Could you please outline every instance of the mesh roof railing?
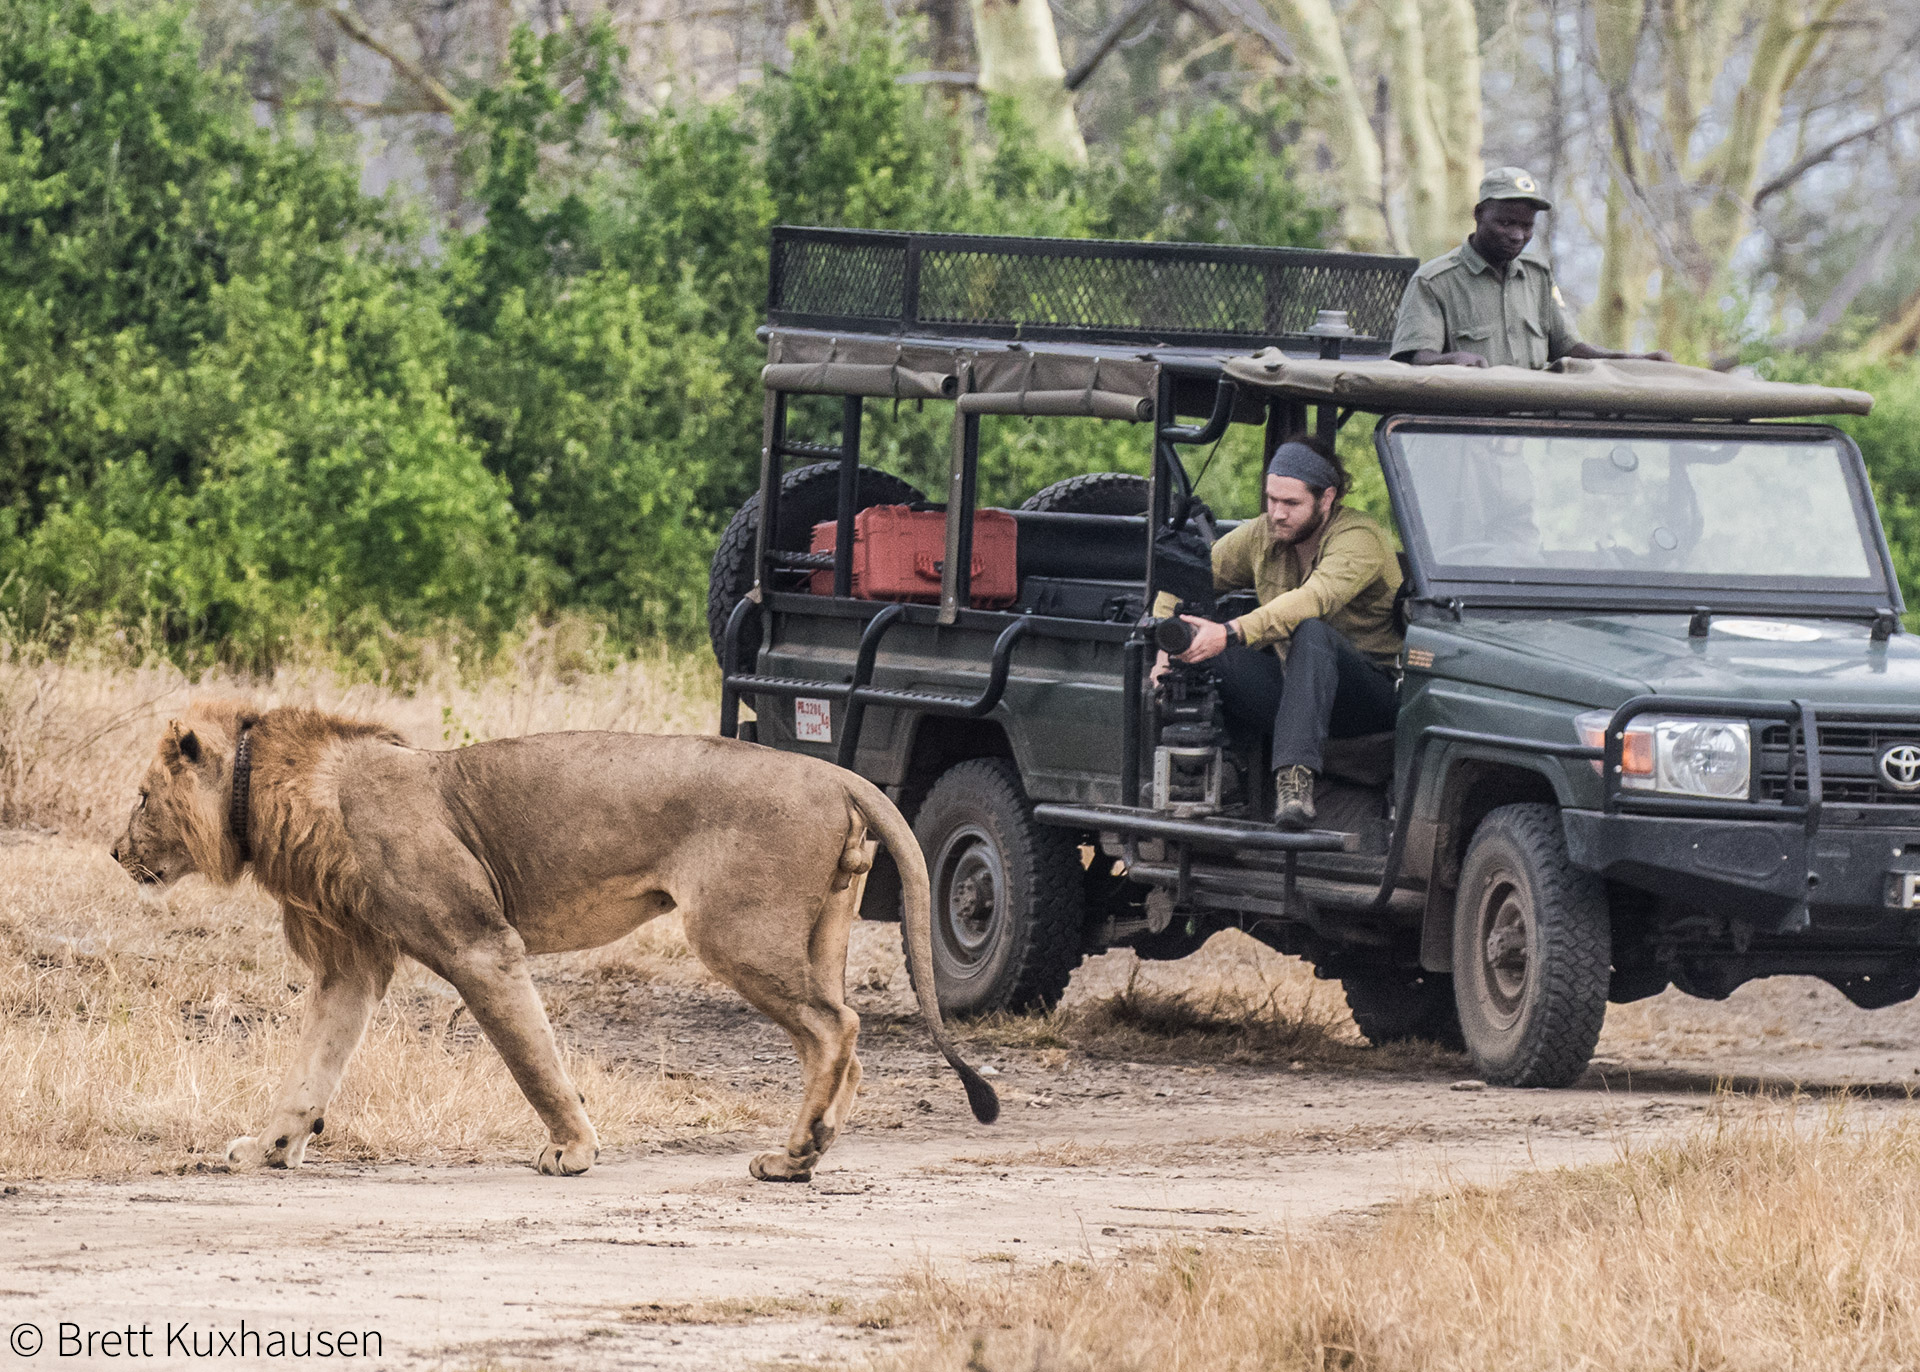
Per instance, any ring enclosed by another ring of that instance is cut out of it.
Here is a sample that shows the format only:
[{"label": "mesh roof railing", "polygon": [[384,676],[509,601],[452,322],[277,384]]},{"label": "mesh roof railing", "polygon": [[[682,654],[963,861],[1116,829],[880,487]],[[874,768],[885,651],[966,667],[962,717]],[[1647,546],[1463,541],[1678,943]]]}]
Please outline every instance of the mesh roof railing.
[{"label": "mesh roof railing", "polygon": [[1148,343],[1256,350],[1267,345],[1312,346],[1306,332],[1320,309],[1344,309],[1358,337],[1347,339],[1343,351],[1384,353],[1402,292],[1417,259],[1304,249],[908,233],[778,226],[773,230],[767,322],[776,326],[946,337]]}]

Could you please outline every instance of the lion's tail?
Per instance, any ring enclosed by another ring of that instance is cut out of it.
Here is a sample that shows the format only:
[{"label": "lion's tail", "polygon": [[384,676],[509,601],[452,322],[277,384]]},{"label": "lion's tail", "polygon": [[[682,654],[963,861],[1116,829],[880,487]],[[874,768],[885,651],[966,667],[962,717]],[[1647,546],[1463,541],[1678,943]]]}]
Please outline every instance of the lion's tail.
[{"label": "lion's tail", "polygon": [[909,968],[923,1019],[934,1042],[963,1083],[973,1114],[983,1123],[993,1123],[999,1115],[998,1097],[990,1084],[961,1057],[946,1032],[936,994],[931,944],[931,898],[929,874],[919,844],[901,813],[881,790],[857,775],[844,774],[850,797],[891,853],[901,878],[902,924]]}]

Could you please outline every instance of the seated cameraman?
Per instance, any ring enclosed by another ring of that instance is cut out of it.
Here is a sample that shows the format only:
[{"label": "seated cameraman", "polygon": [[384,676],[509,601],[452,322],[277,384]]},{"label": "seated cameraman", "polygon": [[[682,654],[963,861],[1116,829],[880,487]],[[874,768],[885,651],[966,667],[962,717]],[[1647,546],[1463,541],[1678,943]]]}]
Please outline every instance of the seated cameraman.
[{"label": "seated cameraman", "polygon": [[[1394,727],[1396,704],[1395,664],[1404,640],[1392,613],[1401,577],[1390,534],[1374,520],[1339,503],[1349,479],[1329,444],[1304,434],[1280,443],[1265,470],[1264,517],[1245,521],[1211,548],[1214,585],[1220,591],[1253,588],[1261,602],[1258,609],[1225,624],[1182,615],[1196,630],[1191,647],[1177,659],[1187,663],[1212,662],[1230,732],[1243,742],[1272,729],[1278,824],[1289,829],[1307,828],[1315,818],[1313,791],[1326,739],[1389,731]],[[1167,596],[1155,613],[1170,613]]]}]

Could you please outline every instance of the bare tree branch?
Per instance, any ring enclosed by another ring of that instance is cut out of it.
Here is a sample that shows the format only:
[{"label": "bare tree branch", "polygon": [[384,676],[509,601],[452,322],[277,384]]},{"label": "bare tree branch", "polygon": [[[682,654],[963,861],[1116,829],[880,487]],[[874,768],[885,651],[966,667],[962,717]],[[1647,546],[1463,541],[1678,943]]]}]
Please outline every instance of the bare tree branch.
[{"label": "bare tree branch", "polygon": [[1915,101],[1889,114],[1874,123],[1849,133],[1807,153],[1758,188],[1752,202],[1756,210],[1764,200],[1786,189],[1810,170],[1828,160],[1836,153],[1852,143],[1877,136],[1902,119],[1920,111],[1920,101]]},{"label": "bare tree branch", "polygon": [[1810,347],[1824,337],[1843,316],[1855,299],[1881,272],[1896,246],[1920,217],[1920,196],[1913,196],[1898,205],[1877,236],[1872,246],[1859,257],[1818,311],[1799,329],[1780,340],[1780,346],[1791,350]]},{"label": "bare tree branch", "polygon": [[445,113],[440,104],[426,101],[408,102],[367,102],[336,98],[306,99],[289,98],[276,92],[251,92],[250,99],[264,105],[291,110],[316,109],[340,110],[373,117],[387,117]]},{"label": "bare tree branch", "polygon": [[303,7],[325,14],[352,40],[382,57],[420,92],[431,105],[431,112],[458,115],[464,108],[463,103],[442,83],[420,64],[402,54],[381,40],[351,7],[349,0],[328,3],[324,0],[299,0]]},{"label": "bare tree branch", "polygon": [[1075,91],[1082,86],[1130,28],[1158,0],[1134,0],[1119,17],[1095,38],[1086,53],[1067,74],[1064,85],[1068,91]]},{"label": "bare tree branch", "polygon": [[1267,46],[1280,64],[1289,67],[1297,65],[1297,58],[1286,35],[1257,0],[1175,0],[1176,4],[1204,21],[1216,32],[1243,31],[1257,38]]}]

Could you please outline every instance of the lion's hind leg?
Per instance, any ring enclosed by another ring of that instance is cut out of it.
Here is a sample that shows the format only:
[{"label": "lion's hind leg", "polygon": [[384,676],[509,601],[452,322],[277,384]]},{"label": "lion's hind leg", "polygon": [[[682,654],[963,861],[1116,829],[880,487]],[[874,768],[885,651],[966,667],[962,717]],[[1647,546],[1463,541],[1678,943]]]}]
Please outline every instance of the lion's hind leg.
[{"label": "lion's hind leg", "polygon": [[[803,1102],[785,1148],[762,1153],[750,1160],[749,1172],[759,1180],[805,1182],[851,1112],[861,1072],[855,1052],[860,1019],[844,1002],[847,944],[864,885],[864,873],[856,873],[852,881],[812,901],[756,910],[752,923],[762,936],[731,942],[723,949],[703,947],[704,922],[691,922],[688,930],[704,960],[748,1000],[787,1032],[799,1056],[803,1079]],[[779,937],[765,937],[772,930],[784,931]]]},{"label": "lion's hind leg", "polygon": [[322,1131],[326,1108],[387,987],[394,968],[395,952],[386,943],[360,944],[346,936],[308,928],[303,951],[314,974],[295,1062],[284,1080],[260,1134],[232,1139],[225,1152],[229,1165],[300,1167],[309,1140]]}]

